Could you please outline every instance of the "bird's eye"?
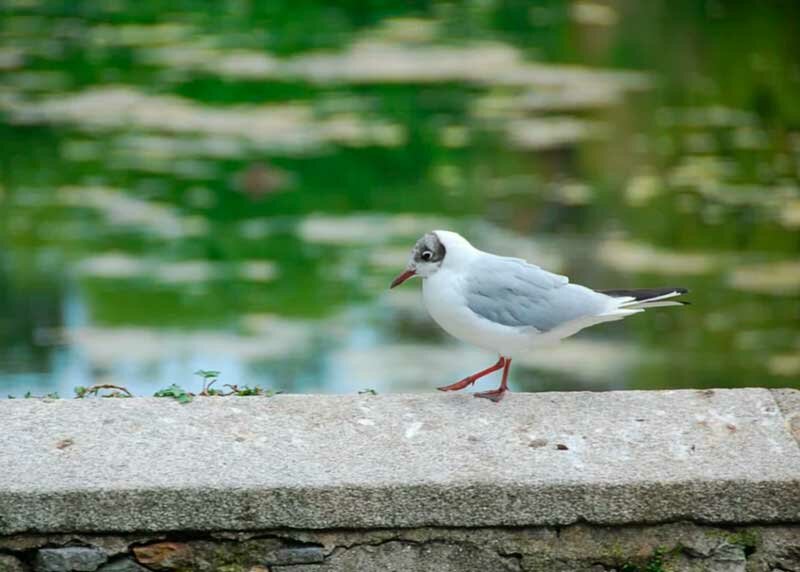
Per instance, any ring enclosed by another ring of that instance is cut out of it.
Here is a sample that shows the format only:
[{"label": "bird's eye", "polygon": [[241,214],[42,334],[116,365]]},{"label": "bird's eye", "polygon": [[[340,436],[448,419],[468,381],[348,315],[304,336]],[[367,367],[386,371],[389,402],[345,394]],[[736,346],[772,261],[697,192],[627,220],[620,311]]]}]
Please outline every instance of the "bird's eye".
[{"label": "bird's eye", "polygon": [[433,258],[433,254],[430,250],[426,250],[422,252],[421,257],[424,261],[429,261]]}]

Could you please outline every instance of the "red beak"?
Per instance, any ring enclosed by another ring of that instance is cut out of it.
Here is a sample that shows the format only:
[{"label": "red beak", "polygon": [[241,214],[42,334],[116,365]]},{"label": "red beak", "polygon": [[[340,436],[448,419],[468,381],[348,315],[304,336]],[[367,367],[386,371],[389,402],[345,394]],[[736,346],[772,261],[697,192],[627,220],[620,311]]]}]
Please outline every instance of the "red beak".
[{"label": "red beak", "polygon": [[395,278],[390,285],[390,289],[394,288],[407,280],[412,277],[416,274],[415,270],[406,270]]}]

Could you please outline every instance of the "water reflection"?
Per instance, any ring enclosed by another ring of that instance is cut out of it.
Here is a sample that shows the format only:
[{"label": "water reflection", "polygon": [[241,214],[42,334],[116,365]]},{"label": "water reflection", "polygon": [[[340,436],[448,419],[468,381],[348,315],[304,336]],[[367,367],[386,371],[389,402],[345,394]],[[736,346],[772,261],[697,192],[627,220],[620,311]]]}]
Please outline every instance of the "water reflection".
[{"label": "water reflection", "polygon": [[415,284],[387,293],[388,280],[403,266],[414,238],[433,228],[452,228],[487,249],[529,259],[595,288],[673,284],[691,287],[694,305],[679,312],[659,311],[590,330],[556,348],[518,360],[512,383],[525,390],[794,385],[800,377],[798,230],[800,226],[800,75],[790,23],[798,18],[797,6],[755,7],[680,2],[644,7],[632,2],[486,2],[464,7],[428,2],[404,7],[308,5],[299,16],[291,3],[214,8],[192,1],[166,13],[153,2],[63,7],[28,1],[9,4],[0,22],[0,395],[72,391],[73,386],[115,382],[143,394],[175,382],[192,387],[195,369],[220,370],[223,383],[261,385],[288,391],[428,391],[492,362],[493,356],[450,340],[425,316]]}]

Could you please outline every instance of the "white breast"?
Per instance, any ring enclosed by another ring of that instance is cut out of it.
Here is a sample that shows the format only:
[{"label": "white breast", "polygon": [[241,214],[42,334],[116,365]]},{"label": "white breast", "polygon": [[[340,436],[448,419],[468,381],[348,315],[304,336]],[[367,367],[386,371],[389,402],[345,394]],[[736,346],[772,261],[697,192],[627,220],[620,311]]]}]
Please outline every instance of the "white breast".
[{"label": "white breast", "polygon": [[446,331],[453,336],[470,344],[493,351],[508,357],[530,348],[537,333],[534,328],[517,328],[506,326],[489,321],[477,315],[468,308],[463,293],[463,283],[462,276],[447,269],[443,268],[431,276],[423,280],[423,302],[430,316]]}]

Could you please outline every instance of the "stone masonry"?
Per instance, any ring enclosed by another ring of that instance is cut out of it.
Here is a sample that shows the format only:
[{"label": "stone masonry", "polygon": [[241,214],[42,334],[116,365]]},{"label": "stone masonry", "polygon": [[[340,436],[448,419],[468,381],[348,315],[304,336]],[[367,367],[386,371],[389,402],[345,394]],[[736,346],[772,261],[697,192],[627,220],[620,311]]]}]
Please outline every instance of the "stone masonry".
[{"label": "stone masonry", "polygon": [[76,534],[11,536],[0,539],[0,571],[66,572],[71,571],[128,572],[164,571],[283,572],[486,572],[800,572],[800,525],[724,527],[679,522],[670,524],[646,526],[599,526],[580,524],[563,527],[426,528],[358,530],[279,530],[254,532],[170,533],[154,536],[103,536]]}]

